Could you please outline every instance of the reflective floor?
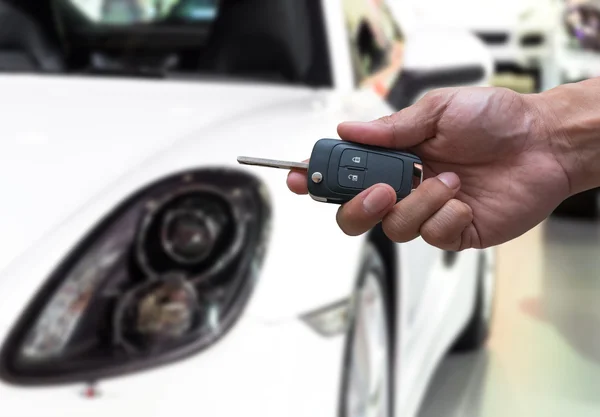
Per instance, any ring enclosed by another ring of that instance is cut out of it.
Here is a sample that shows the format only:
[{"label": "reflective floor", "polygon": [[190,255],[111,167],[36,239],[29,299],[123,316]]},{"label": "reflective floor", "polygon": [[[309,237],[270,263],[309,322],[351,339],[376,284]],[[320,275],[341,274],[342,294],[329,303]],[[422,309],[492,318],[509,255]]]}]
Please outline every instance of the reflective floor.
[{"label": "reflective floor", "polygon": [[433,381],[419,417],[543,417],[600,417],[600,225],[552,219],[524,236],[502,247],[499,253],[499,270],[498,295],[491,338],[486,350],[475,355],[450,356],[443,362]]}]

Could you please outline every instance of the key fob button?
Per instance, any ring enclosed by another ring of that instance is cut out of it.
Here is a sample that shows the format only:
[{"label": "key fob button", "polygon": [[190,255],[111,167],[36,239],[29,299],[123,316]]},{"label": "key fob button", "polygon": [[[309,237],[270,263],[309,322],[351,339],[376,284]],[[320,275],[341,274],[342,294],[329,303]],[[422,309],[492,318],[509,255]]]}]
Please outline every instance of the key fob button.
[{"label": "key fob button", "polygon": [[338,182],[341,187],[361,189],[363,185],[365,177],[365,171],[348,169],[349,168],[340,168],[338,172]]},{"label": "key fob button", "polygon": [[398,192],[402,186],[404,163],[401,159],[382,155],[374,153],[370,153],[368,158],[367,173],[363,185],[365,189],[379,183],[386,183],[393,187],[396,192]]},{"label": "key fob button", "polygon": [[368,156],[367,152],[351,149],[346,149],[342,154],[339,165],[342,167],[346,167],[365,168],[367,165],[367,160]]}]

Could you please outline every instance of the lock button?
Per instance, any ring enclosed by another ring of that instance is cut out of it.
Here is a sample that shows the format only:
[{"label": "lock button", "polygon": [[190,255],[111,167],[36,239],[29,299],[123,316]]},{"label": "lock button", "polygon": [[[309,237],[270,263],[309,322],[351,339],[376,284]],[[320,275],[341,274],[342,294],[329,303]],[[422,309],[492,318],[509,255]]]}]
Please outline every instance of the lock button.
[{"label": "lock button", "polygon": [[354,170],[347,168],[340,168],[338,172],[338,182],[341,187],[361,189],[363,186],[364,181],[366,172],[362,170]]},{"label": "lock button", "polygon": [[367,152],[351,149],[347,149],[342,153],[339,166],[341,167],[358,168],[366,168],[367,164],[367,159],[368,155]]}]

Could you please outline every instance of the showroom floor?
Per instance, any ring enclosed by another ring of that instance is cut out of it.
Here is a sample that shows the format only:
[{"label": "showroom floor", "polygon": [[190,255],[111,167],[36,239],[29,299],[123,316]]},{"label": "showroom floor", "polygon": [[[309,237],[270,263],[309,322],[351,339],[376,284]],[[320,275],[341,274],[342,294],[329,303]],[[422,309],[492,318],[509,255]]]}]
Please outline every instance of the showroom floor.
[{"label": "showroom floor", "polygon": [[553,219],[520,238],[502,247],[499,252],[497,301],[491,339],[485,351],[474,355],[447,357],[438,371],[424,403],[420,417],[563,417],[567,416],[588,417],[600,415],[600,224],[584,223]]}]

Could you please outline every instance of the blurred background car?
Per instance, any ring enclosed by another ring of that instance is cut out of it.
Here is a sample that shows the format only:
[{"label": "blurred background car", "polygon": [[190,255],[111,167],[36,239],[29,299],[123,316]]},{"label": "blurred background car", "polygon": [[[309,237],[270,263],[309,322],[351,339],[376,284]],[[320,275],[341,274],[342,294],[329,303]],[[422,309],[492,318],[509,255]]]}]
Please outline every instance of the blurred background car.
[{"label": "blurred background car", "polygon": [[399,3],[406,3],[407,8],[412,8],[414,17],[422,28],[453,28],[467,30],[477,35],[487,46],[494,58],[497,77],[501,78],[508,74],[529,76],[533,82],[533,88],[537,90],[548,88],[549,81],[547,73],[552,54],[554,30],[559,21],[561,2],[557,0],[511,0],[507,1],[493,0],[456,0],[452,1],[432,0],[398,0]]},{"label": "blurred background car", "polygon": [[234,160],[242,154],[294,160],[308,154],[317,138],[334,135],[338,121],[376,118],[407,106],[432,88],[453,85],[488,85],[494,63],[484,45],[469,33],[404,31],[395,9],[381,0],[319,1],[315,0],[161,1],[123,0],[1,0],[0,5],[0,108],[6,117],[0,125],[0,183],[11,202],[4,207],[0,223],[0,288],[5,297],[0,305],[0,415],[12,416],[104,416],[117,413],[151,416],[197,413],[219,416],[414,416],[437,365],[448,350],[475,350],[485,342],[493,308],[495,251],[439,251],[419,239],[404,245],[391,244],[379,227],[363,238],[349,239],[334,222],[335,207],[290,194],[283,176],[269,170],[241,169]]}]

